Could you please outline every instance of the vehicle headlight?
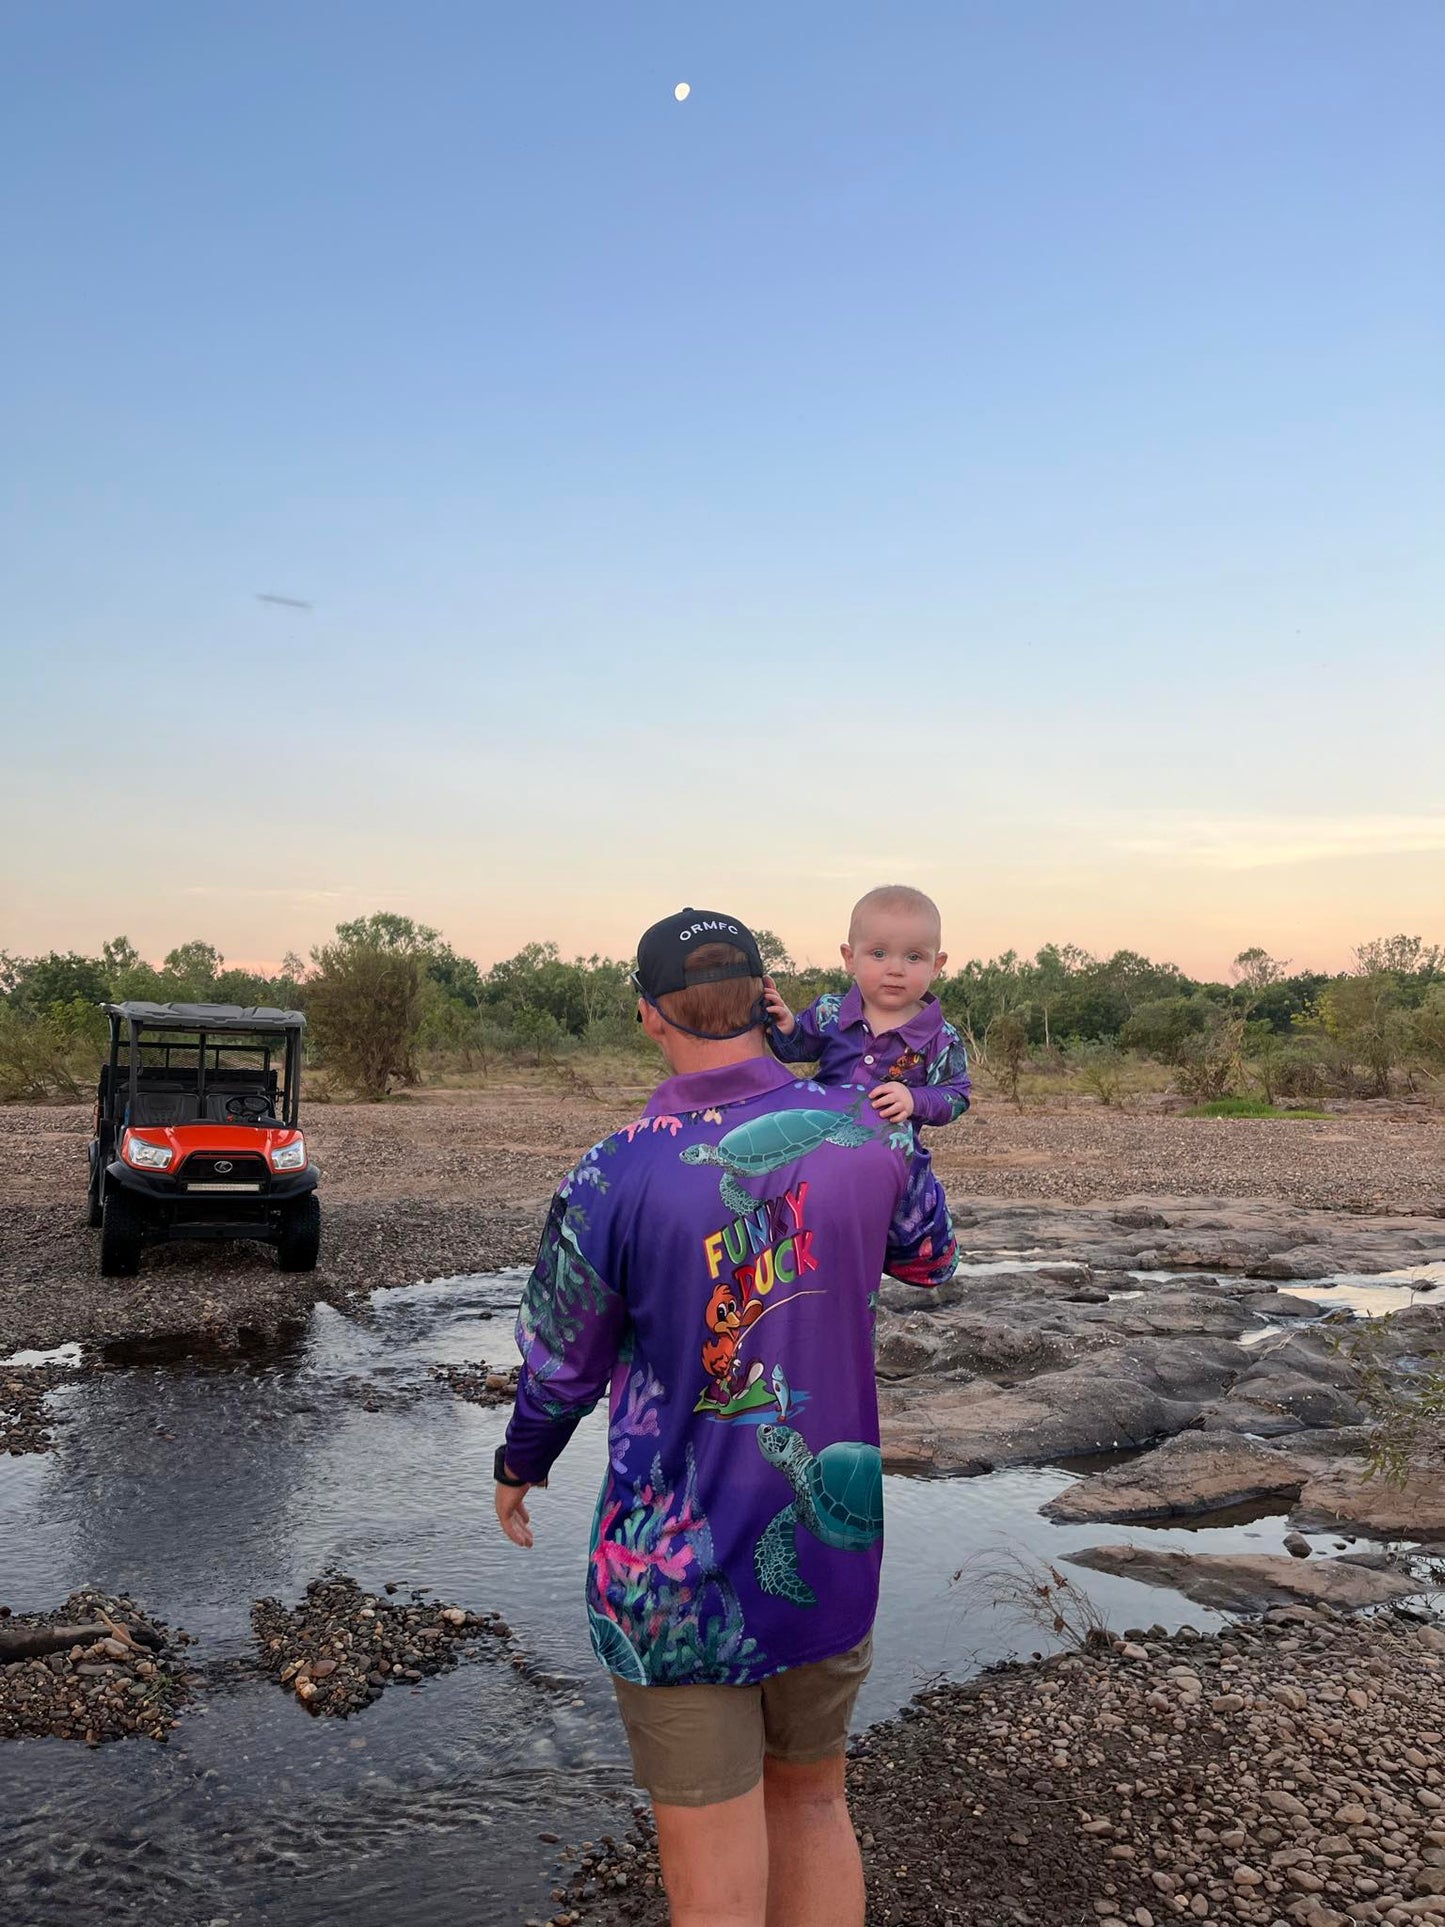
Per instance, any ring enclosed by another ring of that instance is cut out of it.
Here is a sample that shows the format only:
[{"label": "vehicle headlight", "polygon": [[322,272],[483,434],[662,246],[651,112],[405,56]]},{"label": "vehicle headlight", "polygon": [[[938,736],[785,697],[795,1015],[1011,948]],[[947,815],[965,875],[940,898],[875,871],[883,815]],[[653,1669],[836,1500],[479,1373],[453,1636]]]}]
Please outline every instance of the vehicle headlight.
[{"label": "vehicle headlight", "polygon": [[299,1137],[292,1142],[270,1151],[270,1161],[274,1171],[287,1171],[303,1169],[308,1161],[304,1139]]},{"label": "vehicle headlight", "polygon": [[122,1157],[136,1168],[166,1170],[174,1160],[174,1149],[144,1139],[132,1133],[127,1133],[122,1144]]}]

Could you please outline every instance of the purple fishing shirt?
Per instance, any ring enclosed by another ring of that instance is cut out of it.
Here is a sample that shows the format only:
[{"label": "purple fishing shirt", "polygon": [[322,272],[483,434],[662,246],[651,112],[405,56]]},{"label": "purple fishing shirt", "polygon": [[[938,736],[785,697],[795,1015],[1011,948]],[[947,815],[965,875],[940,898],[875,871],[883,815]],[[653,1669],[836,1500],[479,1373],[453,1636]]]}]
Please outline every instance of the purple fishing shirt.
[{"label": "purple fishing shirt", "polygon": [[913,1121],[920,1125],[946,1125],[969,1109],[970,1080],[965,1047],[932,992],[926,994],[922,1009],[900,1026],[875,1034],[865,1015],[861,994],[855,982],[846,993],[827,992],[796,1016],[794,1030],[786,1036],[770,1025],[767,1036],[771,1049],[783,1063],[818,1062],[818,1080],[827,1085],[863,1083],[870,1089],[887,1080],[909,1086],[914,1098]]},{"label": "purple fishing shirt", "polygon": [[883,1271],[911,1283],[936,1286],[952,1276],[957,1254],[945,1196],[910,1126],[885,1125],[858,1087],[827,1089],[761,1057],[663,1082],[642,1117],[589,1150],[557,1190],[516,1329],[523,1362],[505,1453],[514,1473],[542,1481],[582,1417],[609,1393],[609,1461],[591,1533],[587,1598],[594,1650],[611,1672],[634,1682],[743,1684],[851,1649],[874,1621],[882,1553],[882,1487],[873,1345],[877,1291]]}]

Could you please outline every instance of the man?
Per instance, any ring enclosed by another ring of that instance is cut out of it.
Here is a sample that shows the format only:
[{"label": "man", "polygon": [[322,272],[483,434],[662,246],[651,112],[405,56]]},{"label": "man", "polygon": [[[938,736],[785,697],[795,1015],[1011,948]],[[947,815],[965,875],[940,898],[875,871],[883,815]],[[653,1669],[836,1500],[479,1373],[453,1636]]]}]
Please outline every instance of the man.
[{"label": "man", "polygon": [[609,1468],[594,1523],[586,1594],[594,1648],[613,1676],[638,1780],[653,1797],[661,1862],[675,1927],[862,1927],[863,1871],[844,1796],[844,1753],[851,1710],[869,1665],[882,1550],[881,1466],[871,1340],[880,1273],[931,1286],[951,1277],[957,1259],[946,1201],[911,1127],[881,1120],[859,1086],[825,1090],[772,1059],[763,1040],[765,976],[754,938],[736,918],[688,909],[649,928],[638,945],[639,1019],[672,1068],[639,1119],[589,1151],[558,1189],[517,1323],[523,1362],[515,1408],[497,1463],[496,1509],[504,1530],[521,1547],[534,1543],[526,1493],[545,1478],[581,1418],[610,1390]]}]

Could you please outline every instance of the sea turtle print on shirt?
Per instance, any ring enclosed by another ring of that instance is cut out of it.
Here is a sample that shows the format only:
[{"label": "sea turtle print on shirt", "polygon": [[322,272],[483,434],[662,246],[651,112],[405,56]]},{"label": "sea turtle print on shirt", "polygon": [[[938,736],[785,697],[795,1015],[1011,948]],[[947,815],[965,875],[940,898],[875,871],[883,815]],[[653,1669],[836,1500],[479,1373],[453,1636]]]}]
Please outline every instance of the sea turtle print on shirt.
[{"label": "sea turtle print on shirt", "polygon": [[801,1527],[826,1545],[839,1550],[863,1550],[877,1542],[883,1529],[881,1458],[879,1448],[854,1441],[836,1441],[814,1456],[800,1432],[784,1423],[761,1425],[757,1436],[762,1453],[791,1483],[796,1497],[766,1526],[757,1543],[754,1558],[756,1576],[763,1592],[782,1597],[803,1608],[816,1605],[816,1593],[802,1579],[798,1569],[797,1532]]},{"label": "sea turtle print on shirt", "polygon": [[708,1164],[721,1166],[720,1197],[726,1208],[745,1217],[757,1210],[760,1201],[741,1186],[738,1177],[766,1175],[805,1156],[827,1142],[850,1148],[874,1142],[876,1133],[860,1122],[856,1109],[851,1112],[800,1110],[768,1112],[729,1131],[717,1144],[693,1143],[681,1152],[682,1161],[695,1165]]}]

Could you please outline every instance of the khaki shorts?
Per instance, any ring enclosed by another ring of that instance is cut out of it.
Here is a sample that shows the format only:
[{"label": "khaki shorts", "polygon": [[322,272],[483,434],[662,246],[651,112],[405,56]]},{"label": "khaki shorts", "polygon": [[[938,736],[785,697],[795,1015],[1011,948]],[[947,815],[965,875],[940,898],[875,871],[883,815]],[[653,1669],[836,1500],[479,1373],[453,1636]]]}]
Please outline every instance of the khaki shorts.
[{"label": "khaki shorts", "polygon": [[764,1756],[794,1764],[812,1764],[844,1752],[854,1704],[872,1662],[872,1636],[842,1655],[784,1670],[757,1684],[740,1686],[706,1685],[644,1686],[612,1678],[633,1759],[635,1778],[659,1804],[700,1807],[739,1797],[754,1788],[762,1777]]}]

